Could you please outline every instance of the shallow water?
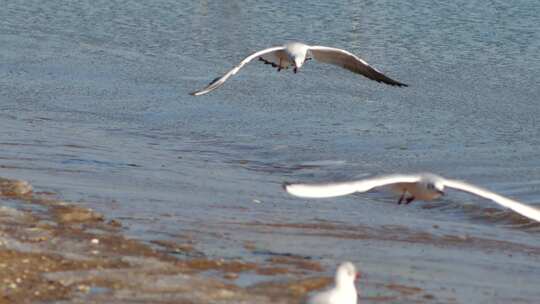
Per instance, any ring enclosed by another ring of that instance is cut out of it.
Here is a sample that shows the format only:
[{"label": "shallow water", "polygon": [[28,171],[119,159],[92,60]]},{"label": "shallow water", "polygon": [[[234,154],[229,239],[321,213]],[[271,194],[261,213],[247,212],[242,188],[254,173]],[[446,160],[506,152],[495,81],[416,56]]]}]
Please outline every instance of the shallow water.
[{"label": "shallow water", "polygon": [[[28,180],[39,189],[56,191],[65,199],[82,202],[126,224],[126,234],[144,240],[173,239],[192,234],[197,248],[208,255],[258,260],[277,254],[293,254],[319,260],[331,270],[342,259],[359,263],[369,280],[360,284],[363,296],[376,297],[389,282],[420,287],[435,298],[425,302],[491,303],[534,302],[540,295],[537,288],[540,263],[539,226],[487,201],[453,192],[439,203],[414,203],[408,207],[395,205],[395,198],[384,192],[325,200],[307,201],[285,195],[280,186],[283,181],[319,181],[360,177],[383,173],[429,171],[475,183],[517,199],[540,206],[539,108],[538,104],[540,68],[540,3],[523,0],[510,3],[499,1],[459,1],[445,4],[422,0],[407,4],[391,1],[345,1],[305,5],[298,2],[229,1],[216,3],[203,1],[103,1],[93,2],[73,1],[63,5],[39,1],[9,1],[0,9],[0,166],[6,176]],[[291,40],[342,47],[353,51],[390,76],[411,85],[407,88],[394,88],[373,82],[334,67],[309,62],[296,76],[289,71],[278,73],[261,64],[250,65],[214,93],[196,99],[186,93],[200,88],[254,50]],[[403,296],[401,304],[419,300]],[[245,241],[253,242],[256,250],[246,248]]]}]

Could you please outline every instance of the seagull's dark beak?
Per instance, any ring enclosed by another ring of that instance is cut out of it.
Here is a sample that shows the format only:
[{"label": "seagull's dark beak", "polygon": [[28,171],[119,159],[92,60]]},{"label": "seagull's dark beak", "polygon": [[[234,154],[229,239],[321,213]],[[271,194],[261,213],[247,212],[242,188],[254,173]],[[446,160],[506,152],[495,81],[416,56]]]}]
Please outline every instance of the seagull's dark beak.
[{"label": "seagull's dark beak", "polygon": [[440,190],[437,190],[437,193],[442,196],[446,195],[445,194],[444,191]]}]

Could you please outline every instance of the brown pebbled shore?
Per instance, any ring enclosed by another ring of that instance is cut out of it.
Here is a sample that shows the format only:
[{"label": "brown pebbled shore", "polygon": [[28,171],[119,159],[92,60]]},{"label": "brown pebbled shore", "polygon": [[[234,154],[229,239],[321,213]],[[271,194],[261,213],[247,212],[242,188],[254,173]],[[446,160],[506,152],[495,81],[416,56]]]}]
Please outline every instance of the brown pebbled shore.
[{"label": "brown pebbled shore", "polygon": [[[266,264],[257,264],[234,260],[215,260],[199,257],[182,260],[141,242],[129,239],[122,235],[120,222],[106,220],[104,216],[91,210],[52,198],[51,193],[34,193],[30,184],[24,181],[0,178],[0,284],[0,303],[35,303],[52,302],[59,303],[161,303],[298,303],[310,290],[322,288],[331,282],[331,278],[316,275],[323,269],[318,263],[293,257],[273,259]],[[290,273],[293,279],[283,282],[260,283],[250,287],[238,287],[232,280],[245,271],[269,276]],[[163,243],[161,247],[174,247],[174,244]],[[204,275],[204,271],[213,271],[213,276]]]}]

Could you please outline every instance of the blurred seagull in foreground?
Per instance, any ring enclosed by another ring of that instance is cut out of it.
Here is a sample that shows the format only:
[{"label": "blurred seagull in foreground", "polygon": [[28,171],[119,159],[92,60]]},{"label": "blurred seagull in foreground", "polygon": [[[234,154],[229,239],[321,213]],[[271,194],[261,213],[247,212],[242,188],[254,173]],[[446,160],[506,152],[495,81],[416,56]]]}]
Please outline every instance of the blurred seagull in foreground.
[{"label": "blurred seagull in foreground", "polygon": [[536,208],[505,197],[485,189],[457,180],[446,179],[436,175],[428,173],[404,175],[399,174],[382,176],[346,182],[338,182],[322,184],[298,184],[284,183],[283,187],[289,193],[296,196],[310,198],[324,198],[340,196],[350,194],[357,192],[365,192],[378,187],[389,186],[392,190],[400,195],[398,204],[402,203],[409,204],[415,199],[429,201],[436,199],[444,195],[445,187],[473,194],[493,201],[498,204],[510,209],[526,217],[540,222],[540,209]]},{"label": "blurred seagull in foreground", "polygon": [[246,64],[257,58],[266,64],[270,64],[279,71],[286,69],[291,65],[295,74],[307,60],[314,58],[318,61],[325,63],[333,64],[344,68],[373,80],[395,86],[407,86],[406,84],[399,82],[388,77],[369,65],[368,63],[355,55],[345,50],[336,48],[321,46],[310,46],[302,43],[294,42],[283,46],[273,47],[256,52],[250,55],[229,71],[224,75],[213,80],[209,85],[202,89],[191,93],[191,95],[198,96],[208,93],[221,86],[230,77],[234,75]]},{"label": "blurred seagull in foreground", "polygon": [[315,294],[308,298],[306,304],[357,304],[357,293],[355,285],[355,280],[361,276],[356,270],[354,265],[350,262],[343,262],[338,268],[335,275],[335,285],[331,289]]}]

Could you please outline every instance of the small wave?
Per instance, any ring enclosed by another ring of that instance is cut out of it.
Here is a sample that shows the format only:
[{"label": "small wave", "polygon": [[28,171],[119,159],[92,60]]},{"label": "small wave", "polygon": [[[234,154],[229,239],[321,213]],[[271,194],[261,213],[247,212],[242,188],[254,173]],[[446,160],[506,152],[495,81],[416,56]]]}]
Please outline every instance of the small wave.
[{"label": "small wave", "polygon": [[316,169],[328,166],[336,165],[336,163],[328,163],[323,161],[322,163],[316,162],[308,162],[297,164],[288,165],[288,164],[269,162],[250,160],[242,159],[236,160],[228,161],[228,163],[235,164],[241,164],[243,168],[252,171],[272,173],[292,173],[296,171],[307,169]]},{"label": "small wave", "polygon": [[63,161],[62,160],[62,164],[71,165],[87,165],[96,166],[117,167],[140,167],[142,166],[136,164],[130,163],[115,162],[107,161],[103,161],[87,159],[71,158],[72,159],[67,159]]},{"label": "small wave", "polygon": [[343,160],[322,160],[318,161],[308,161],[300,163],[300,165],[305,166],[319,167],[334,166],[338,166],[343,165],[347,163],[347,161]]}]

